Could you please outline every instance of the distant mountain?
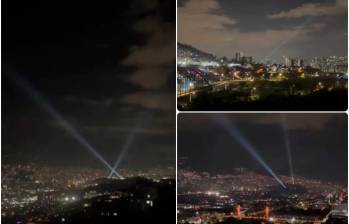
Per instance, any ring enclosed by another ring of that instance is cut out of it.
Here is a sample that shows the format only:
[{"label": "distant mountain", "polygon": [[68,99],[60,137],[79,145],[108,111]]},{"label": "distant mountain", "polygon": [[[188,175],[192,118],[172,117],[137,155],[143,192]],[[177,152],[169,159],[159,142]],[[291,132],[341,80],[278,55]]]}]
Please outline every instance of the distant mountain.
[{"label": "distant mountain", "polygon": [[195,61],[216,61],[217,59],[215,55],[205,52],[196,48],[192,46],[180,43],[178,43],[177,46],[177,56],[179,61],[182,60],[189,59]]},{"label": "distant mountain", "polygon": [[109,192],[123,192],[137,194],[141,194],[148,191],[152,191],[160,187],[165,186],[167,187],[171,185],[175,186],[175,181],[174,179],[170,179],[162,180],[158,182],[153,181],[153,180],[142,177],[130,177],[132,178],[121,179],[123,180],[117,179],[102,178],[95,180],[95,185],[90,186],[84,189],[84,191]]}]

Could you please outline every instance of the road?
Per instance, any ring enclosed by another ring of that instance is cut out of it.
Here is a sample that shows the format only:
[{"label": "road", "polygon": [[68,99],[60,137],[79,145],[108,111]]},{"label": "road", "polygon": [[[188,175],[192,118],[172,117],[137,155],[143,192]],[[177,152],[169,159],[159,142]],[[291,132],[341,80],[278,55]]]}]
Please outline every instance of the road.
[{"label": "road", "polygon": [[224,81],[219,81],[207,86],[202,87],[198,89],[194,89],[190,91],[181,93],[177,93],[177,98],[183,97],[195,94],[199,92],[200,92],[204,91],[208,89],[212,89],[212,88],[227,84],[237,83],[242,82],[249,82],[249,80],[222,80]]}]

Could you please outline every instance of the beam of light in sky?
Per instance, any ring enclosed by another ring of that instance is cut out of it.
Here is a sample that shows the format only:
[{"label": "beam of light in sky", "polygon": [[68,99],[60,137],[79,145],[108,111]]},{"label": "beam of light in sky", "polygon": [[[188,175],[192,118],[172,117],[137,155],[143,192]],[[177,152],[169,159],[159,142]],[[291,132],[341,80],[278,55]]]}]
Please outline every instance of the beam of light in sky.
[{"label": "beam of light in sky", "polygon": [[118,168],[123,159],[130,149],[130,147],[132,144],[136,136],[136,134],[139,128],[143,117],[141,116],[139,116],[136,120],[135,124],[129,135],[127,136],[126,141],[123,146],[119,155],[110,173],[107,178],[111,178],[115,172]]},{"label": "beam of light in sky", "polygon": [[288,132],[286,116],[283,114],[281,114],[281,125],[283,130],[283,134],[284,136],[286,149],[287,153],[288,161],[290,172],[290,173],[292,180],[293,185],[294,183],[294,177],[293,164],[291,150],[289,136]]},{"label": "beam of light in sky", "polygon": [[[13,82],[16,86],[22,90],[39,106],[44,110],[54,119],[59,123],[62,128],[63,128],[86,149],[105,166],[110,170],[113,170],[110,164],[92,147],[86,139],[79,134],[75,128],[62,117],[62,115],[57,112],[53,106],[49,104],[39,92],[32,87],[29,83],[14,72],[8,70],[5,73]],[[115,171],[114,172],[118,177],[123,178],[120,174]]]},{"label": "beam of light in sky", "polygon": [[293,33],[279,43],[276,47],[271,50],[269,54],[262,60],[264,60],[268,59],[275,55],[276,51],[277,52],[284,46],[297,36],[304,27],[310,23],[313,19],[313,17],[309,17],[305,19],[305,20],[299,27],[295,29]]},{"label": "beam of light in sky", "polygon": [[229,121],[225,118],[223,114],[221,114],[213,117],[227,132],[230,136],[234,138],[255,160],[274,178],[283,188],[286,188],[285,184],[281,181],[273,171],[267,164],[262,157],[261,157],[250,143],[241,133],[234,125],[229,125]]},{"label": "beam of light in sky", "polygon": [[125,156],[129,149],[132,143],[133,142],[136,135],[136,131],[133,129],[129,135],[127,137],[125,144],[124,144],[118,157],[108,176],[108,178],[111,178],[119,166],[121,162]]}]

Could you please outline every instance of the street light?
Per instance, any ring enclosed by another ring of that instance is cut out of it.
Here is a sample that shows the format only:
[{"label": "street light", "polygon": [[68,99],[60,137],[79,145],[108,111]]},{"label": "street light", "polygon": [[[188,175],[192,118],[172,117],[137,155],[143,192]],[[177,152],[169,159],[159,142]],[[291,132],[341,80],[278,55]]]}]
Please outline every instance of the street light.
[{"label": "street light", "polygon": [[192,98],[192,92],[191,92],[194,87],[194,83],[192,82],[190,82],[189,85],[189,101],[191,104]]}]

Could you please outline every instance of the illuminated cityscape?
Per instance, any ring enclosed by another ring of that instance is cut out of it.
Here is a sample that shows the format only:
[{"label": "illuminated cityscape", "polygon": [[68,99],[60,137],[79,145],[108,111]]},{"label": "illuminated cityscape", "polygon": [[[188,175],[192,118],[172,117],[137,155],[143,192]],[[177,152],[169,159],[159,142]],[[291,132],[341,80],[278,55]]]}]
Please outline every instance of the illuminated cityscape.
[{"label": "illuminated cityscape", "polygon": [[178,110],[183,111],[343,111],[347,110],[348,68],[347,21],[348,11],[348,1],[344,0],[322,1],[324,0],[288,1],[266,0],[260,4],[253,0],[179,0],[177,7],[178,18],[177,79],[177,90]]},{"label": "illuminated cityscape", "polygon": [[[107,178],[105,171],[96,169],[69,168],[65,169],[59,168],[41,166],[34,164],[8,164],[2,166],[2,222],[7,223],[66,223],[97,222],[101,221],[105,222],[126,221],[124,220],[135,221],[146,220],[157,223],[163,218],[173,217],[176,215],[172,212],[175,207],[175,180],[173,175],[174,171],[172,167],[167,170],[162,169],[158,169],[146,171],[142,170],[136,171],[124,170],[120,171],[127,179]],[[163,216],[153,217],[152,212],[161,212]]]},{"label": "illuminated cityscape", "polygon": [[3,3],[3,25],[1,95],[2,114],[1,129],[1,224],[23,224],[138,223],[175,223],[176,218],[175,147],[175,84],[174,80],[175,48],[175,0],[150,0],[134,1],[115,1],[112,6],[75,2],[69,4],[46,2],[27,3],[19,4],[9,1]]},{"label": "illuminated cityscape", "polygon": [[[280,177],[288,188],[285,190],[280,189],[272,178],[241,168],[237,168],[235,173],[226,175],[222,174],[212,175],[206,172],[199,173],[194,171],[186,170],[179,170],[178,175],[179,188],[178,197],[178,223],[192,223],[223,222],[230,219],[235,220],[244,220],[249,223],[254,221],[272,223],[289,223],[299,223],[303,222],[314,223],[326,223],[327,219],[332,215],[346,223],[347,219],[347,188],[339,185],[298,177],[295,178],[295,184],[291,183],[291,178],[286,176]],[[227,223],[234,223],[234,221],[227,221]]]},{"label": "illuminated cityscape", "polygon": [[348,0],[141,0],[115,1],[110,6],[99,2],[77,2],[27,1],[20,4],[9,0],[3,2],[1,81],[1,223],[8,224],[220,224],[348,224],[348,113],[348,8]]},{"label": "illuminated cityscape", "polygon": [[[336,223],[347,223],[348,215],[347,166],[346,119],[345,115],[323,114],[319,115],[293,114],[260,114],[256,115],[240,114],[205,114],[199,115],[185,114],[180,116],[179,123],[180,130],[178,144],[178,164],[177,181],[178,190],[177,223]],[[285,127],[285,136],[280,132]],[[289,143],[289,154],[285,149]],[[334,142],[338,143],[335,148],[332,148]],[[342,126],[337,122],[343,122]],[[326,140],[321,137],[327,136]]]},{"label": "illuminated cityscape", "polygon": [[[284,63],[274,63],[270,61],[262,62],[253,61],[253,56],[243,56],[243,52],[237,52],[233,58],[227,59],[226,57],[220,58],[196,49],[190,46],[178,43],[177,80],[177,97],[180,110],[225,110],[248,109],[255,110],[259,109],[270,110],[276,110],[279,108],[285,110],[305,110],[307,106],[311,107],[315,109],[330,106],[330,109],[340,108],[344,108],[347,94],[348,66],[347,56],[332,56],[328,57],[314,58],[309,61],[301,58],[292,58],[284,56]],[[283,104],[284,99],[292,101],[292,107]],[[319,103],[320,99],[332,101],[332,103],[326,104]],[[308,106],[305,102],[309,102]]]}]

